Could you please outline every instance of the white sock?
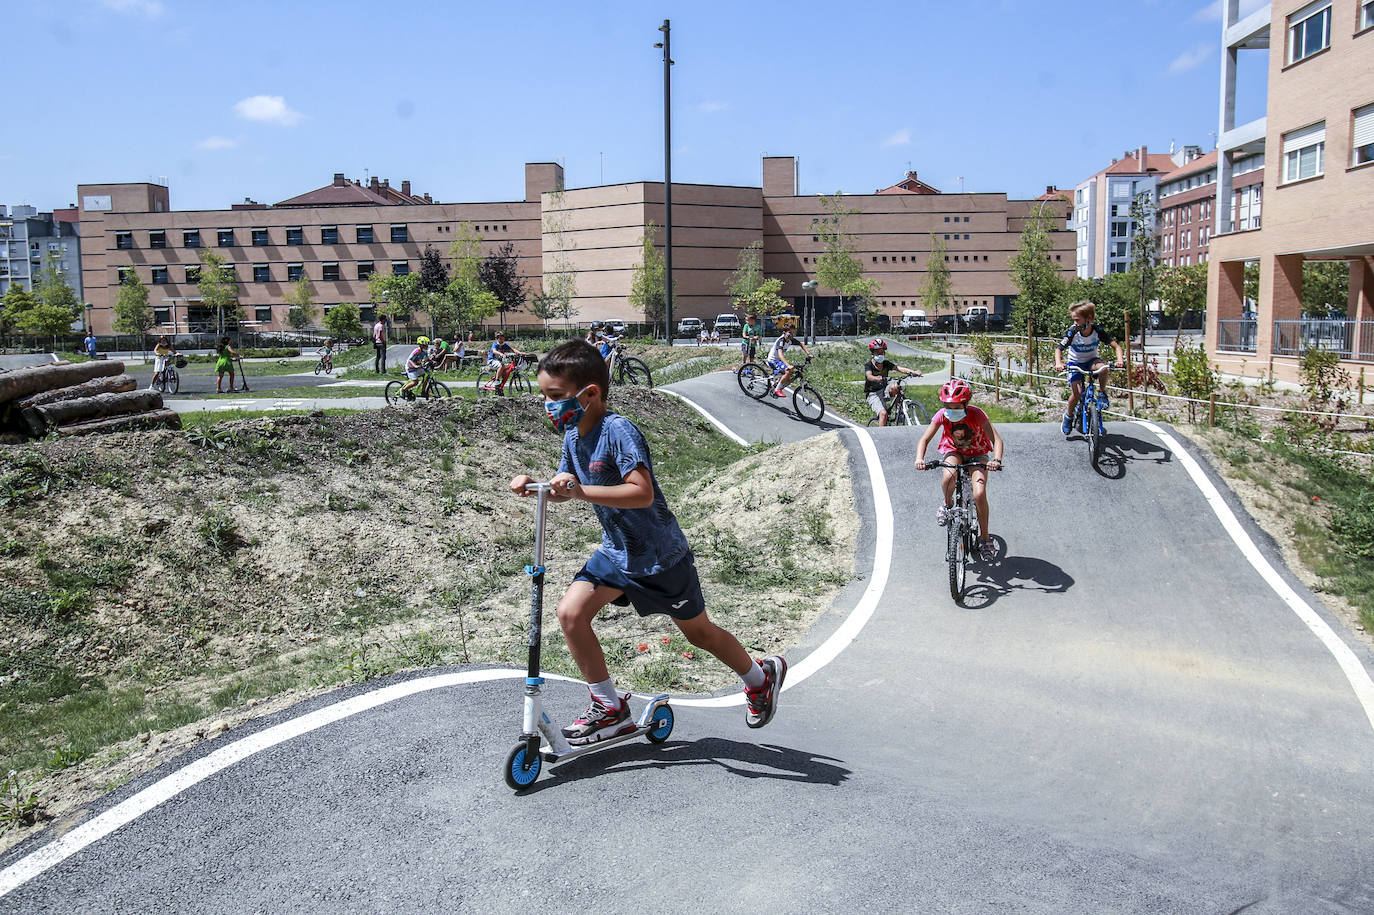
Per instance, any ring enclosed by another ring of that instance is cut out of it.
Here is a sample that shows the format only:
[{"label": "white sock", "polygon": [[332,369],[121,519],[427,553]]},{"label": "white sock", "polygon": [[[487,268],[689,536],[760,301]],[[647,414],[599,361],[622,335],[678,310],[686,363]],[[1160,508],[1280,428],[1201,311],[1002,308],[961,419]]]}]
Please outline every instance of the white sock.
[{"label": "white sock", "polygon": [[589,684],[590,693],[599,700],[606,708],[617,709],[620,705],[620,698],[614,687],[613,678],[609,677],[605,680]]},{"label": "white sock", "polygon": [[741,676],[746,688],[753,689],[757,689],[763,686],[766,681],[766,674],[757,661],[754,661],[751,668],[747,673]]}]

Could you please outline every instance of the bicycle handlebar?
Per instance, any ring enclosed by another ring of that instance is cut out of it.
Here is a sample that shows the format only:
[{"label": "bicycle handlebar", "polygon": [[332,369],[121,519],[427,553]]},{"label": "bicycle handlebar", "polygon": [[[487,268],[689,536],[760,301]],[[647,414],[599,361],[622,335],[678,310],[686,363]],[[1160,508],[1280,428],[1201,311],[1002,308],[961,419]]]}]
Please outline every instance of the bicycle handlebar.
[{"label": "bicycle handlebar", "polygon": [[958,471],[981,467],[987,467],[995,460],[1000,466],[1004,467],[1004,462],[995,458],[990,460],[967,460],[960,464],[949,464],[940,459],[924,461],[921,468],[928,470],[941,467]]},{"label": "bicycle handlebar", "polygon": [[[1081,375],[1085,376],[1096,374],[1093,370],[1076,367],[1071,367],[1057,373],[1058,375],[1072,381],[1074,376]],[[1107,362],[1106,367],[1110,370],[1124,370],[1126,367],[1124,363],[1115,364]]]}]

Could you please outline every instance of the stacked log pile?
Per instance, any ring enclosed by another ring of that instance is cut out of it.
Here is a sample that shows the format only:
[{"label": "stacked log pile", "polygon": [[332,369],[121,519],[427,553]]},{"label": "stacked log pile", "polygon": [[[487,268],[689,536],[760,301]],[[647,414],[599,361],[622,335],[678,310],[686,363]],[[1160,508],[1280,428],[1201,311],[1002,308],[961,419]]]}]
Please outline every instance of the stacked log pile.
[{"label": "stacked log pile", "polygon": [[163,426],[179,428],[181,424],[178,413],[165,407],[160,392],[137,390],[137,382],[124,372],[124,363],[115,361],[93,361],[85,363],[33,366],[0,373],[0,434],[11,440],[42,436],[54,431],[63,436]]}]

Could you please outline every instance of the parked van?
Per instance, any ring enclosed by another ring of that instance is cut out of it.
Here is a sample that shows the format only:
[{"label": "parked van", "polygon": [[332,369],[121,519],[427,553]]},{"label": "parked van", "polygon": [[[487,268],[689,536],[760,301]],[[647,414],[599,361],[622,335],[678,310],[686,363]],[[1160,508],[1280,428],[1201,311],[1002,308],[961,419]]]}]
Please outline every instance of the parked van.
[{"label": "parked van", "polygon": [[930,323],[924,310],[918,309],[903,310],[900,322],[900,329],[909,330],[914,332],[925,329],[929,329]]}]

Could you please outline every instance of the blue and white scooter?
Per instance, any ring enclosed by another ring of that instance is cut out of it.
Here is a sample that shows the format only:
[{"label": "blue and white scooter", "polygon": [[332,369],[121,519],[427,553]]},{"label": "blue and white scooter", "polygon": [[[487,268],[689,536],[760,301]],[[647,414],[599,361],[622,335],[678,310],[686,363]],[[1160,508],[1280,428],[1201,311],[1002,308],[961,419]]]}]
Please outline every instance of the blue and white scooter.
[{"label": "blue and white scooter", "polygon": [[532,581],[528,650],[528,666],[525,684],[522,732],[520,740],[507,757],[504,774],[507,785],[518,791],[530,787],[540,774],[543,762],[557,764],[641,736],[656,744],[667,740],[674,727],[674,714],[666,694],[653,697],[638,717],[632,729],[621,734],[585,745],[572,746],[542,708],[541,689],[544,682],[540,668],[544,575],[544,541],[546,509],[551,486],[547,481],[527,484],[527,491],[537,493],[534,565],[525,568]]}]

